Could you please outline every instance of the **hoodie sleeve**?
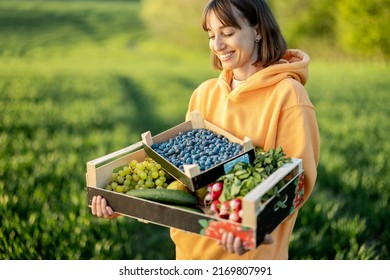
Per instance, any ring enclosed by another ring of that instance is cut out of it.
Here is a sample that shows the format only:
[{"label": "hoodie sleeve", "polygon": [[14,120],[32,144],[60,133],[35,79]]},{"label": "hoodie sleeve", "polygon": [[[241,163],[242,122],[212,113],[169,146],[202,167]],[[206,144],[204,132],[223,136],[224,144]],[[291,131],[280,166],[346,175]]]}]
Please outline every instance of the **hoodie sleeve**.
[{"label": "hoodie sleeve", "polygon": [[296,83],[293,79],[287,99],[279,117],[276,141],[276,146],[281,146],[288,157],[302,158],[303,162],[303,166],[305,177],[305,193],[304,198],[307,199],[313,190],[317,175],[317,168],[319,160],[320,140],[318,125],[314,108],[309,98],[305,89],[300,83]]}]

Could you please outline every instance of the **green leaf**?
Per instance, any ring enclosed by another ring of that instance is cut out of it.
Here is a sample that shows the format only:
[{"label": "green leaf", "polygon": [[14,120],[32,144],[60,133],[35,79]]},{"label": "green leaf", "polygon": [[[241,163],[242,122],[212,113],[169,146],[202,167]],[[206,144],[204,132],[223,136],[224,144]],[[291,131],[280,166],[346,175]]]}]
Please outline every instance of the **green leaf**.
[{"label": "green leaf", "polygon": [[241,180],[237,178],[235,178],[235,180],[233,182],[231,189],[230,195],[230,199],[234,198],[235,197],[240,193],[241,187]]},{"label": "green leaf", "polygon": [[207,228],[209,221],[205,219],[201,219],[197,221],[199,222],[199,223],[203,228]]}]

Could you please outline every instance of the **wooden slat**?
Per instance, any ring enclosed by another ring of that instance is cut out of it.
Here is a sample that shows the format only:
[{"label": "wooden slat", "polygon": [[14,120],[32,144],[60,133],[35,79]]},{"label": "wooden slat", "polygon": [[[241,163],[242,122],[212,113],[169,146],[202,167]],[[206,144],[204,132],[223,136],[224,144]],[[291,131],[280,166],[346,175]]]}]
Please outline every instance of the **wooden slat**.
[{"label": "wooden slat", "polygon": [[201,115],[200,111],[195,110],[195,111],[190,112],[190,117],[193,129],[200,129],[205,127],[203,119]]},{"label": "wooden slat", "polygon": [[118,158],[104,165],[97,168],[93,165],[87,165],[87,185],[91,187],[104,188],[109,182],[112,173],[115,168],[129,163],[133,159],[140,161],[144,160],[146,156],[145,152],[142,150],[137,150],[139,151],[123,156],[122,158]]},{"label": "wooden slat", "polygon": [[151,134],[151,133],[152,132],[148,131],[142,134],[141,135],[142,141],[144,145],[147,144],[145,145],[152,146],[153,144],[153,140]]},{"label": "wooden slat", "polygon": [[107,162],[122,156],[138,150],[142,148],[143,144],[142,141],[141,141],[129,146],[117,151],[111,153],[88,162],[87,161],[87,165],[93,166],[97,167],[95,166],[101,165],[107,163]]},{"label": "wooden slat", "polygon": [[245,136],[243,142],[243,148],[245,152],[250,150],[254,149],[254,146],[252,140],[248,137]]},{"label": "wooden slat", "polygon": [[200,174],[200,169],[199,165],[195,164],[188,164],[184,165],[183,164],[185,174],[190,178],[192,178]]}]

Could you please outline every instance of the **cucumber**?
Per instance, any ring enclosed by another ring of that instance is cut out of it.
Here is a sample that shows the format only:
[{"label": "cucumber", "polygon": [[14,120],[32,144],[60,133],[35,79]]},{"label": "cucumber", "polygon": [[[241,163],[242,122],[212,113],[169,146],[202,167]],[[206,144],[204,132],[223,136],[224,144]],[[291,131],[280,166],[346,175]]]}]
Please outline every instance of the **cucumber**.
[{"label": "cucumber", "polygon": [[180,205],[192,205],[196,204],[197,198],[193,195],[189,193],[179,190],[172,190],[166,189],[160,188],[162,189],[136,189],[128,191],[126,194],[132,196],[145,199],[163,203],[167,204]]}]

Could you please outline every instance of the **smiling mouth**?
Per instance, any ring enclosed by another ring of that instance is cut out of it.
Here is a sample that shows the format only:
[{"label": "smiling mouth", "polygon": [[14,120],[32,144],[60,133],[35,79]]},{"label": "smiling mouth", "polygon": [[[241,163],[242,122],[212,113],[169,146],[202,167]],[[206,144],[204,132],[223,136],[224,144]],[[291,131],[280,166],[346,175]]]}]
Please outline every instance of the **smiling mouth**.
[{"label": "smiling mouth", "polygon": [[221,54],[219,56],[220,60],[223,61],[228,59],[236,52],[232,51],[227,53]]}]

